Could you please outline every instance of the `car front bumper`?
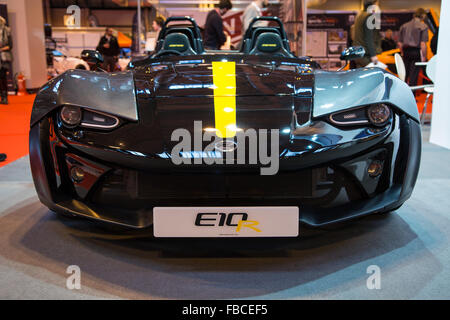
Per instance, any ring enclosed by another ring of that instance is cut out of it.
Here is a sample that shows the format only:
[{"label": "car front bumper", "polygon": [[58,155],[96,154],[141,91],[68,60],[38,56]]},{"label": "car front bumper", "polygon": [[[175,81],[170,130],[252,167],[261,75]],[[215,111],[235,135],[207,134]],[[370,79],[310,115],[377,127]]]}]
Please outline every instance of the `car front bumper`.
[{"label": "car front bumper", "polygon": [[[262,176],[253,167],[209,168],[198,168],[167,165],[169,159],[141,159],[128,154],[120,154],[116,162],[105,156],[105,151],[61,139],[50,118],[34,125],[30,132],[30,160],[33,177],[39,200],[53,211],[80,216],[133,228],[146,228],[153,224],[153,207],[250,206],[299,206],[300,221],[312,226],[322,226],[377,212],[383,212],[395,209],[410,197],[418,175],[421,152],[421,131],[418,123],[404,116],[397,116],[390,132],[379,137],[342,145],[281,160],[279,174],[272,176]],[[88,178],[81,183],[75,183],[70,178],[70,170],[75,165],[84,168]],[[376,178],[369,177],[366,170],[372,161],[383,161],[383,173]],[[146,166],[151,161],[152,167]]]}]

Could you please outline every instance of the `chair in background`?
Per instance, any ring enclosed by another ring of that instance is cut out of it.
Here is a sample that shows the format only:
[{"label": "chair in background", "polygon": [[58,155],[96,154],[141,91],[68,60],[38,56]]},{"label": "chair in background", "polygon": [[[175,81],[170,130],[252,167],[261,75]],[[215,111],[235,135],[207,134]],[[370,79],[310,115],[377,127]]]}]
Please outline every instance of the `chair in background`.
[{"label": "chair in background", "polygon": [[400,54],[396,53],[394,57],[395,57],[395,63],[397,71],[398,77],[403,81],[407,80],[406,79],[406,70],[404,62]]},{"label": "chair in background", "polygon": [[433,86],[427,87],[424,88],[424,91],[428,93],[427,94],[426,100],[424,106],[421,117],[421,123],[423,123],[425,119],[426,112],[429,99],[434,93],[435,86],[434,85],[436,78],[436,76],[437,56],[434,56],[428,63],[426,67],[426,73],[429,79],[433,82]]},{"label": "chair in background", "polygon": [[[424,90],[427,94],[427,95],[420,119],[421,124],[425,123],[424,122],[427,108],[430,97],[434,94],[434,85],[436,73],[436,67],[437,56],[436,55],[426,63],[426,74],[429,79],[434,83],[432,84],[423,85],[415,86],[410,87],[412,91],[420,90]],[[402,81],[406,81],[406,70],[404,62],[400,54],[395,54],[395,59],[397,71],[399,77]],[[423,63],[420,64],[423,65]]]}]

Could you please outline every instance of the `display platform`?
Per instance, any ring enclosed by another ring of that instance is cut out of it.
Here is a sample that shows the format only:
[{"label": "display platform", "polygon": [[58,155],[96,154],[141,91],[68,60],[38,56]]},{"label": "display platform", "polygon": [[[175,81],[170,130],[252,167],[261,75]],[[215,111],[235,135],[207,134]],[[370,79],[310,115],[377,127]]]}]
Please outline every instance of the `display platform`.
[{"label": "display platform", "polygon": [[[411,199],[395,213],[371,216],[324,229],[302,228],[298,239],[243,239],[200,240],[154,239],[147,231],[122,233],[105,230],[85,220],[70,220],[58,218],[40,203],[35,193],[29,169],[28,157],[22,158],[0,169],[0,294],[3,298],[78,299],[118,298],[171,299],[231,299],[235,298],[272,299],[449,299],[450,267],[450,249],[447,242],[450,237],[450,199],[447,191],[450,187],[450,169],[445,164],[450,161],[450,151],[427,143],[429,128],[425,127],[422,163],[418,181]],[[77,264],[81,269],[81,290],[66,290],[67,268]],[[381,268],[381,290],[369,290],[366,285],[369,275],[366,270],[373,265]]]}]

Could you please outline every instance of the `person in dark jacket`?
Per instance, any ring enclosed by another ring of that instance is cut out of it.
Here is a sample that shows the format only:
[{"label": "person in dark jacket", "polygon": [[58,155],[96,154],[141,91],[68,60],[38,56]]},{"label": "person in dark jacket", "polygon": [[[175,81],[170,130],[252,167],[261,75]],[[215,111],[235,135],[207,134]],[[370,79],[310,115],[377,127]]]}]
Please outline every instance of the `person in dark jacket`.
[{"label": "person in dark jacket", "polygon": [[389,29],[385,31],[385,36],[382,40],[381,46],[383,51],[388,51],[392,50],[397,49],[397,44],[395,40],[393,38],[393,31],[390,29]]},{"label": "person in dark jacket", "polygon": [[204,34],[204,45],[206,49],[214,50],[218,50],[226,41],[226,35],[223,29],[223,21],[222,16],[232,9],[232,4],[230,0],[221,0],[217,5],[216,3],[214,10],[209,12],[206,20]]},{"label": "person in dark jacket", "polygon": [[433,54],[436,55],[437,53],[438,43],[439,33],[439,29],[438,27],[435,33],[432,38],[432,39],[430,43],[430,48]]},{"label": "person in dark jacket", "polygon": [[11,33],[9,28],[6,24],[6,20],[2,17],[0,17],[0,91],[1,99],[0,104],[8,104],[8,85],[7,76],[11,66],[12,58],[11,49],[12,51],[12,40]]},{"label": "person in dark jacket", "polygon": [[117,38],[113,35],[113,31],[111,28],[107,28],[104,36],[101,38],[96,50],[102,54],[104,58],[104,62],[103,69],[109,72],[113,72],[118,61],[118,57],[120,53],[120,49]]},{"label": "person in dark jacket", "polygon": [[370,8],[374,6],[378,6],[379,2],[376,0],[365,0],[364,5],[364,11],[360,12],[356,18],[355,23],[353,29],[353,46],[360,46],[364,47],[366,54],[363,58],[355,60],[356,66],[358,68],[364,67],[370,63],[378,64],[378,60],[377,55],[382,52],[381,45],[381,39],[380,30],[374,26],[369,23],[369,18],[374,18],[373,14],[368,12]]}]

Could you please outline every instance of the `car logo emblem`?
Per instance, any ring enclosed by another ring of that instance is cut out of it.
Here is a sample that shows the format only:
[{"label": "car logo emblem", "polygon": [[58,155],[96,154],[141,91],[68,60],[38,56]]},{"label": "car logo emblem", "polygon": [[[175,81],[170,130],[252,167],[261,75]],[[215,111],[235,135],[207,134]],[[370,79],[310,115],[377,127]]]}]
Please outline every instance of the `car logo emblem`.
[{"label": "car logo emblem", "polygon": [[237,149],[237,145],[234,141],[228,140],[224,140],[215,144],[215,149],[222,152],[231,152]]}]

